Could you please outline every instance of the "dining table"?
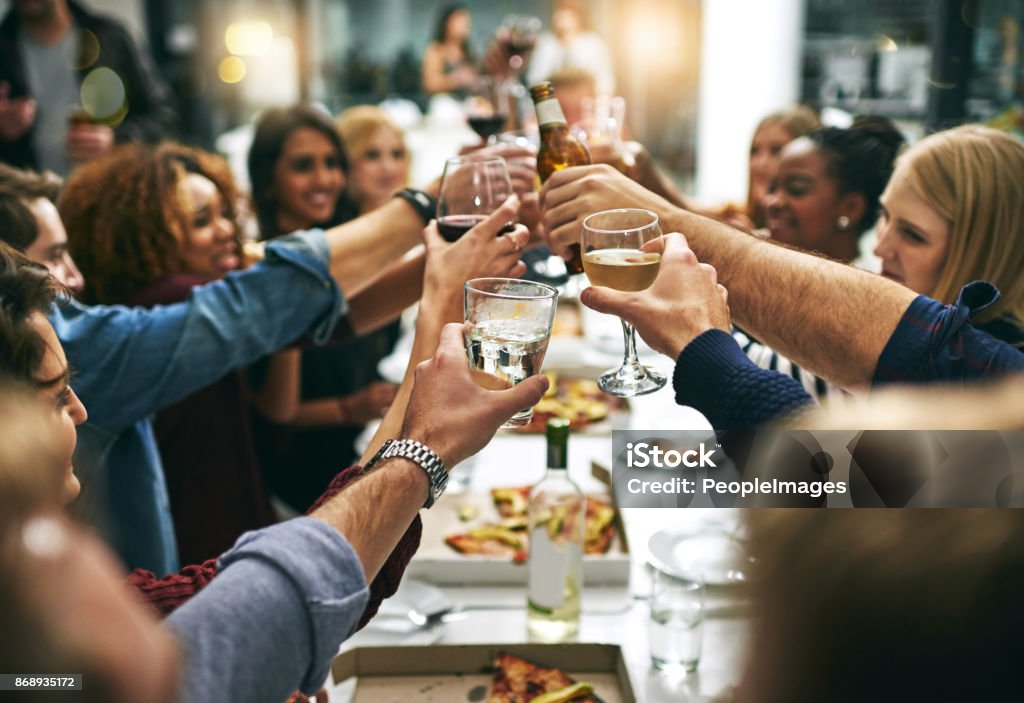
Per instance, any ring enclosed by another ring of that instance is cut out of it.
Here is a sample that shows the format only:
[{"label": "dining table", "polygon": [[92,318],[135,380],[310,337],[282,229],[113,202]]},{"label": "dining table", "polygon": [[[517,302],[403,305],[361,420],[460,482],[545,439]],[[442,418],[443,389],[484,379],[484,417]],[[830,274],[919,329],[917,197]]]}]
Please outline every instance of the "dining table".
[{"label": "dining table", "polygon": [[[682,676],[667,674],[652,668],[648,632],[650,615],[649,594],[654,562],[649,547],[652,537],[669,529],[672,534],[743,534],[740,511],[724,508],[628,508],[620,510],[629,554],[628,583],[584,583],[579,633],[572,641],[620,645],[637,701],[644,703],[729,700],[743,670],[750,627],[750,611],[746,582],[707,583],[701,659],[695,672]],[[451,610],[422,624],[403,622],[401,604],[397,608],[385,601],[377,618],[343,644],[342,651],[358,647],[389,645],[416,647],[450,644],[515,644],[528,642],[525,585],[493,583],[422,583],[422,577],[407,578],[397,597],[416,586],[428,589]],[[676,404],[671,382],[654,393],[628,399],[628,407],[597,426],[569,436],[569,474],[585,492],[606,492],[610,489],[595,477],[593,466],[611,467],[613,429],[710,429],[707,420],[695,410]],[[552,337],[544,369],[593,378],[621,361],[622,338],[617,319],[584,310],[572,297],[560,302],[561,327],[570,333]],[[544,435],[501,430],[473,459],[467,492],[486,493],[491,487],[537,483],[545,472],[546,442]],[[671,377],[674,362],[641,346],[641,361]],[[333,685],[331,701],[351,701],[356,681],[350,680]]]}]

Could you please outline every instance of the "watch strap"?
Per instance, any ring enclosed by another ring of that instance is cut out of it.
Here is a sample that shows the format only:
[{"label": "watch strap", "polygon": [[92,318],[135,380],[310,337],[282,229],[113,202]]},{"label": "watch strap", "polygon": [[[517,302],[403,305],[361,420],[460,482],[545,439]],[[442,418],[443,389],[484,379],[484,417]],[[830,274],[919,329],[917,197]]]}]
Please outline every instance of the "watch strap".
[{"label": "watch strap", "polygon": [[404,188],[395,193],[395,197],[405,200],[413,207],[422,219],[425,225],[436,217],[438,203],[436,198],[423,191],[410,188]]},{"label": "watch strap", "polygon": [[368,470],[383,460],[394,457],[401,457],[416,463],[427,475],[429,483],[428,497],[423,507],[429,509],[443,493],[448,481],[448,473],[441,459],[435,452],[425,445],[417,441],[409,439],[388,439],[366,466]]}]

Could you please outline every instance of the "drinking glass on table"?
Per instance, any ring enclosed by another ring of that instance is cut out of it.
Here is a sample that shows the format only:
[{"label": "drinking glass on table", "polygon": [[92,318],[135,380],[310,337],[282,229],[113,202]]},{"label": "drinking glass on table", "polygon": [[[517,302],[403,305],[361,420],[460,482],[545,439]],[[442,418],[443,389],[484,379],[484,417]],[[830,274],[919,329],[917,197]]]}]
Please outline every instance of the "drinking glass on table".
[{"label": "drinking glass on table", "polygon": [[[450,158],[446,161],[440,187],[437,208],[437,222],[440,233],[447,241],[454,242],[470,229],[495,211],[513,192],[508,166],[502,157],[471,155]],[[515,224],[512,220],[501,232],[510,232]]]},{"label": "drinking glass on table", "polygon": [[480,76],[470,87],[470,93],[463,103],[468,124],[487,145],[496,143],[496,136],[504,128],[509,115],[509,96],[506,84],[486,76]]},{"label": "drinking glass on table", "polygon": [[[478,384],[489,389],[504,389],[540,372],[549,341],[558,298],[557,290],[544,284],[509,278],[477,278],[464,283],[464,338],[470,367]],[[513,428],[528,424],[532,416],[533,408],[527,408],[512,416],[502,427]]]},{"label": "drinking glass on table", "polygon": [[[639,209],[617,209],[592,214],[584,220],[582,236],[583,267],[592,284],[630,292],[645,290],[656,279],[660,263],[660,253],[642,251],[641,247],[647,242],[663,235],[656,213]],[[650,393],[665,386],[666,376],[640,364],[637,356],[634,326],[621,319],[625,349],[622,366],[601,376],[598,382],[600,388],[611,396],[628,397]]]},{"label": "drinking glass on table", "polygon": [[650,605],[649,638],[652,665],[655,669],[671,674],[687,674],[696,670],[702,653],[703,625],[705,617],[705,588],[702,578],[697,575],[687,578],[679,578],[656,570],[653,575]]}]

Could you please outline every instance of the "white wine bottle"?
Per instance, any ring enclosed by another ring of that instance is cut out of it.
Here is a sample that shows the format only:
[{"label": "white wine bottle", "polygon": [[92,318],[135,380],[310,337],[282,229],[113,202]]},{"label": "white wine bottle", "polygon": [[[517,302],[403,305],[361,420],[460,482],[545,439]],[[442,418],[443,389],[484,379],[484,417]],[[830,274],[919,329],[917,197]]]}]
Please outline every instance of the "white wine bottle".
[{"label": "white wine bottle", "polygon": [[[560,104],[555,96],[554,86],[548,81],[531,87],[530,92],[536,109],[540,133],[540,145],[537,157],[537,173],[541,183],[545,182],[552,173],[567,167],[592,164],[590,155],[585,146],[571,134]],[[583,263],[579,243],[572,246],[572,257],[567,262],[567,267],[570,273],[583,273]]]},{"label": "white wine bottle", "polygon": [[530,491],[528,507],[529,541],[527,622],[530,639],[534,641],[559,642],[572,638],[579,630],[583,550],[585,535],[586,499],[579,487],[568,477],[567,456],[569,422],[561,417],[548,420],[547,431],[548,462],[545,477]]}]

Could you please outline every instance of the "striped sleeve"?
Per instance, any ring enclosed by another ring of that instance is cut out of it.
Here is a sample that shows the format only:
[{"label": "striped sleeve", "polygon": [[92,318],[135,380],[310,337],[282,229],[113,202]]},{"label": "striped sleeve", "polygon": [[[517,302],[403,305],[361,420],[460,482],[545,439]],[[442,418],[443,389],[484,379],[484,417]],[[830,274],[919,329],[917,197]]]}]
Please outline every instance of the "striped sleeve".
[{"label": "striped sleeve", "polygon": [[746,356],[757,366],[764,369],[778,372],[791,378],[798,382],[805,391],[819,402],[842,393],[839,388],[799,366],[769,347],[752,339],[739,329],[734,329],[733,336]]}]

